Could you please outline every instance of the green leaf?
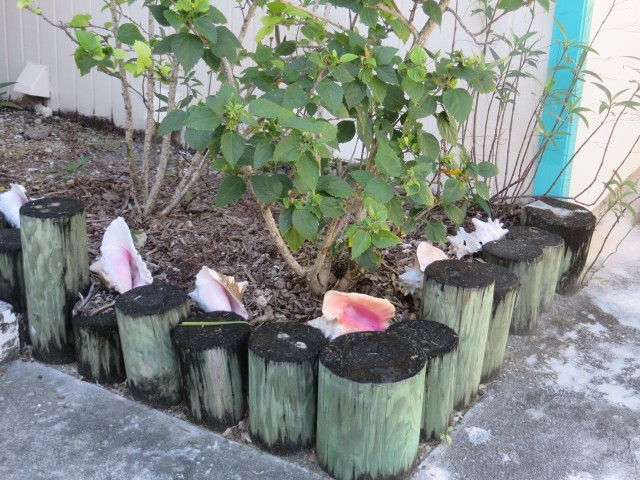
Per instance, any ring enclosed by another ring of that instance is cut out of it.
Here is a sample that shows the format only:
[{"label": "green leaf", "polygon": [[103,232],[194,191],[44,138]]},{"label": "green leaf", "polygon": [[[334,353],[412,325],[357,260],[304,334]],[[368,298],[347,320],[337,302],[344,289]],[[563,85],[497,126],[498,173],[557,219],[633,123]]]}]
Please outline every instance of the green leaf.
[{"label": "green leaf", "polygon": [[315,241],[319,225],[319,220],[310,212],[304,208],[297,209],[293,212],[292,217],[293,228],[298,231],[301,236],[306,240]]},{"label": "green leaf", "polygon": [[270,140],[266,139],[256,142],[255,145],[254,159],[253,163],[255,168],[259,168],[263,166],[272,158],[274,149],[271,144]]},{"label": "green leaf", "polygon": [[387,230],[382,230],[372,236],[372,242],[375,247],[380,248],[388,248],[397,245],[401,243],[401,239],[397,236],[391,232]]},{"label": "green leaf", "polygon": [[146,42],[146,40],[139,30],[137,26],[131,23],[125,23],[118,28],[117,33],[117,39],[123,43],[127,45],[133,45],[135,41]]},{"label": "green leaf", "polygon": [[425,237],[430,241],[437,244],[444,245],[446,241],[446,235],[447,233],[446,228],[442,221],[438,220],[429,220],[425,229]]},{"label": "green leaf", "polygon": [[460,123],[463,123],[468,118],[473,106],[473,101],[472,97],[465,89],[459,88],[451,89],[444,92],[443,97],[443,103],[448,112]]},{"label": "green leaf", "polygon": [[300,249],[300,248],[304,243],[304,239],[300,233],[294,228],[290,228],[290,229],[282,234],[290,249],[294,252]]},{"label": "green leaf", "polygon": [[463,223],[465,219],[465,211],[455,205],[451,204],[446,204],[446,202],[443,206],[446,215],[457,225],[459,225]]},{"label": "green leaf", "polygon": [[273,175],[254,175],[251,179],[254,191],[259,200],[265,203],[269,203],[276,200],[281,197],[283,186],[279,179]]},{"label": "green leaf", "polygon": [[216,27],[217,33],[217,39],[215,51],[215,55],[220,58],[225,58],[232,64],[237,62],[238,58],[238,51],[242,46],[235,35],[225,26],[220,25]]},{"label": "green leaf", "polygon": [[222,207],[234,202],[243,196],[246,191],[246,184],[244,179],[238,176],[229,176],[224,178],[219,187],[217,192],[215,204],[216,207]]},{"label": "green leaf", "polygon": [[354,259],[360,256],[367,250],[368,250],[372,242],[372,239],[370,234],[364,230],[358,229],[350,239],[351,249],[351,259]]},{"label": "green leaf", "polygon": [[417,139],[418,145],[422,154],[426,156],[434,159],[439,157],[440,153],[440,143],[435,136],[427,132],[422,131],[418,135]]},{"label": "green leaf", "polygon": [[374,76],[369,84],[371,90],[375,99],[378,103],[382,103],[386,97],[387,85],[386,83]]},{"label": "green leaf", "polygon": [[88,52],[92,52],[100,47],[100,44],[97,37],[92,33],[87,31],[81,30],[75,30],[76,37],[81,47]]},{"label": "green leaf", "polygon": [[180,33],[175,35],[172,41],[172,49],[185,72],[189,72],[202,57],[204,52],[204,46],[201,40],[195,35],[188,33]]},{"label": "green leaf", "polygon": [[380,140],[378,148],[376,153],[375,162],[381,172],[389,176],[398,177],[402,175],[402,161],[390,145],[385,141]]},{"label": "green leaf", "polygon": [[380,253],[372,246],[361,255],[357,257],[356,262],[361,266],[371,272],[375,272],[377,269],[382,257]]},{"label": "green leaf", "polygon": [[410,55],[410,59],[414,64],[419,65],[424,65],[427,59],[427,55],[424,49],[420,46],[416,46],[411,49]]},{"label": "green leaf", "polygon": [[386,203],[390,201],[394,196],[394,191],[392,187],[386,182],[382,178],[373,177],[367,184],[364,191],[365,195],[372,198],[380,203]]},{"label": "green leaf", "polygon": [[227,131],[221,136],[221,147],[222,153],[226,160],[231,166],[235,166],[242,155],[245,147],[245,141],[237,132]]},{"label": "green leaf", "polygon": [[296,51],[297,43],[295,40],[288,40],[280,43],[275,47],[274,51],[277,55],[282,56],[287,56],[291,55]]},{"label": "green leaf", "polygon": [[337,139],[339,143],[344,143],[348,142],[353,139],[356,133],[355,123],[350,120],[345,120],[337,123]]},{"label": "green leaf", "polygon": [[342,203],[341,199],[330,197],[322,197],[319,204],[319,208],[322,214],[326,217],[332,218],[336,218],[341,216],[345,213],[342,207]]},{"label": "green leaf", "polygon": [[217,42],[217,31],[216,27],[209,16],[204,16],[195,20],[193,24],[196,31],[209,42],[215,45]]},{"label": "green leaf", "polygon": [[196,130],[201,130],[214,131],[221,123],[221,118],[213,111],[206,107],[197,107],[190,111],[185,123],[186,127]]},{"label": "green leaf", "polygon": [[89,24],[89,20],[91,19],[91,15],[89,14],[76,14],[68,24],[69,27],[76,28],[84,28],[88,26]]},{"label": "green leaf", "polygon": [[326,78],[318,83],[316,89],[323,105],[331,112],[336,111],[342,103],[344,93],[342,87],[335,82]]},{"label": "green leaf", "polygon": [[488,71],[479,71],[477,75],[473,77],[471,81],[471,85],[477,92],[482,93],[490,93],[494,91],[496,87],[494,79],[492,72]]},{"label": "green leaf", "polygon": [[186,111],[180,110],[173,110],[164,118],[159,127],[157,131],[157,136],[163,136],[171,132],[181,130],[188,115]]},{"label": "green leaf", "polygon": [[342,55],[341,54],[340,60],[339,58],[340,63],[347,63],[357,59],[358,57],[359,56],[351,53],[346,53]]},{"label": "green leaf", "polygon": [[169,26],[171,25],[167,20],[165,16],[165,11],[168,10],[167,7],[160,5],[148,5],[147,7],[150,11],[155,19],[160,25],[165,26]]},{"label": "green leaf", "polygon": [[354,170],[349,173],[352,178],[360,185],[365,186],[374,176],[372,172],[365,170]]},{"label": "green leaf", "polygon": [[485,182],[479,181],[475,183],[475,186],[478,196],[484,200],[488,201],[490,198],[490,190],[488,186]]},{"label": "green leaf", "polygon": [[404,210],[401,202],[399,198],[393,197],[386,205],[388,211],[389,218],[395,225],[400,226],[404,219]]},{"label": "green leaf", "polygon": [[295,109],[304,107],[309,102],[310,96],[299,84],[295,83],[288,86],[285,91],[284,96],[283,107],[290,109]]},{"label": "green leaf", "polygon": [[465,183],[458,180],[454,178],[448,178],[444,184],[443,197],[444,202],[451,203],[455,202],[463,198],[467,191],[467,186]]},{"label": "green leaf", "polygon": [[421,99],[425,90],[424,83],[414,81],[407,77],[402,78],[402,87],[409,97],[414,104],[417,104]]},{"label": "green leaf", "polygon": [[261,98],[253,100],[248,104],[248,112],[252,115],[269,119],[275,119],[283,115],[285,109],[279,105],[271,101]]},{"label": "green leaf", "polygon": [[490,178],[495,176],[499,174],[499,169],[494,163],[484,161],[477,164],[478,170],[478,175],[486,178]]},{"label": "green leaf", "polygon": [[334,197],[346,198],[352,195],[353,191],[350,185],[343,179],[334,175],[323,175],[319,178],[316,189],[319,191],[324,192]]},{"label": "green leaf", "polygon": [[449,117],[446,112],[440,112],[437,116],[437,127],[439,132],[444,140],[448,143],[452,145],[456,145],[458,137],[458,127],[454,120]]},{"label": "green leaf", "polygon": [[366,26],[371,28],[376,26],[378,22],[378,11],[372,8],[363,8],[360,12],[360,21]]},{"label": "green leaf", "polygon": [[298,174],[305,185],[311,192],[315,192],[318,181],[320,175],[318,163],[307,154],[299,159],[296,163],[297,174]]},{"label": "green leaf", "polygon": [[355,81],[345,85],[344,90],[344,96],[347,106],[351,108],[361,103],[366,96],[366,87],[359,82]]},{"label": "green leaf", "polygon": [[439,4],[434,0],[425,0],[423,4],[423,11],[428,15],[431,20],[438,25],[440,25],[442,20],[442,11]]},{"label": "green leaf", "polygon": [[[207,148],[209,147],[213,139],[212,132],[208,131],[197,130],[186,128],[184,134],[184,139],[186,144],[199,152],[203,152]],[[220,147],[215,147],[216,151]]]},{"label": "green leaf", "polygon": [[526,0],[500,0],[497,6],[497,8],[501,9],[507,12],[512,11],[514,11],[520,8],[524,5],[525,1]]},{"label": "green leaf", "polygon": [[542,6],[544,10],[548,12],[550,7],[550,0],[538,0],[538,3]]},{"label": "green leaf", "polygon": [[399,85],[396,69],[391,65],[383,65],[375,68],[376,75],[382,81],[392,85]]}]

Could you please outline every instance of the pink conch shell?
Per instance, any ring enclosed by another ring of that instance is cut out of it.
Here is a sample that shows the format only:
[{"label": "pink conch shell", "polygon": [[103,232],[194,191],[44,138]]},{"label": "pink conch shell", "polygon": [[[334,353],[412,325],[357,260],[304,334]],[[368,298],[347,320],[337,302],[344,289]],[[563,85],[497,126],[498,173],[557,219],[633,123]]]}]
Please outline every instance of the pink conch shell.
[{"label": "pink conch shell", "polygon": [[20,220],[19,211],[20,207],[29,201],[28,197],[27,197],[25,188],[18,184],[12,183],[9,191],[0,194],[0,213],[4,215],[8,223],[15,228],[20,228]]},{"label": "pink conch shell", "polygon": [[360,331],[382,331],[387,329],[390,319],[395,315],[395,308],[388,300],[376,298],[368,295],[356,293],[345,293],[332,290],[325,293],[322,310],[323,316],[307,323],[323,331],[324,335],[331,339],[342,334]]},{"label": "pink conch shell", "polygon": [[151,284],[153,280],[148,268],[135,248],[130,231],[123,217],[117,217],[108,227],[105,232],[100,250],[102,256],[89,267],[91,271],[100,275],[105,281],[108,287],[113,289],[122,294],[135,287]]},{"label": "pink conch shell", "polygon": [[205,266],[204,265],[196,277],[195,289],[189,295],[198,305],[204,312],[219,311],[231,311],[247,319],[248,313],[242,302],[242,296],[249,282],[236,282],[235,277],[227,276]]},{"label": "pink conch shell", "polygon": [[424,272],[425,268],[431,263],[438,260],[444,260],[448,259],[447,254],[438,248],[433,246],[427,242],[419,242],[416,252],[416,254],[420,270]]}]

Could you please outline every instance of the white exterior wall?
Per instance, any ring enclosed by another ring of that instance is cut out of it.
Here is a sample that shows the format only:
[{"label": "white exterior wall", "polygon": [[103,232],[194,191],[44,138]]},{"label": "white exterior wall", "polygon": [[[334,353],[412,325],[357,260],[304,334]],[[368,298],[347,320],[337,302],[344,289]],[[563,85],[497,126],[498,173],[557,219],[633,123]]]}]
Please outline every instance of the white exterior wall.
[{"label": "white exterior wall", "polygon": [[[610,117],[602,128],[585,144],[591,134],[602,121],[606,114],[599,115],[598,110],[601,100],[605,98],[603,92],[591,83],[586,83],[584,87],[582,105],[594,110],[585,114],[588,118],[589,126],[581,122],[578,131],[576,148],[586,144],[575,157],[570,186],[570,197],[579,195],[578,200],[595,206],[607,197],[603,192],[603,183],[610,179],[614,170],[620,167],[619,173],[624,179],[640,169],[640,146],[637,142],[640,135],[640,112],[628,112],[619,120],[612,137],[611,135],[616,117]],[[637,1],[617,0],[614,10],[594,42],[593,47],[599,54],[589,54],[586,68],[600,75],[605,86],[613,93],[626,89],[634,90],[640,80],[640,9]],[[594,4],[594,9],[590,37],[594,37],[613,1],[596,0]],[[633,152],[621,167],[620,166],[631,149]],[[628,91],[619,98],[627,98],[630,92]],[[600,171],[595,182],[591,184],[600,167]]]}]

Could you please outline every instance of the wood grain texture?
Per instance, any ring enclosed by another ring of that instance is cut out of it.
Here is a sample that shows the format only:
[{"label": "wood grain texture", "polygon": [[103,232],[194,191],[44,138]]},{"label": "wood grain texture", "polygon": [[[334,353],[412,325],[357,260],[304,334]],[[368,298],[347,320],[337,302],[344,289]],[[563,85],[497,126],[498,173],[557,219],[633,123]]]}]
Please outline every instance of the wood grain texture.
[{"label": "wood grain texture", "polygon": [[[483,361],[492,309],[494,286],[493,280],[488,284],[469,287],[455,285],[447,285],[429,275],[430,267],[439,262],[435,262],[425,269],[425,277],[423,285],[423,297],[422,318],[443,323],[455,331],[459,337],[459,343],[457,357],[455,378],[454,403],[455,408],[463,408],[469,405],[476,395],[480,381]],[[483,269],[483,264],[477,262],[477,269]],[[444,260],[440,262],[454,262],[454,260]]]},{"label": "wood grain texture", "polygon": [[90,284],[88,261],[86,223],[83,203],[76,200],[60,197],[50,197],[26,203],[20,210],[21,226],[21,236],[24,278],[30,337],[36,358],[47,363],[69,363],[75,360],[72,320],[72,308],[78,298],[78,293],[86,293]]},{"label": "wood grain texture", "polygon": [[0,300],[11,304],[15,312],[23,314],[26,310],[26,300],[24,290],[24,283],[23,264],[20,231],[17,229],[4,229],[0,228]]},{"label": "wood grain texture", "polygon": [[[178,357],[170,336],[170,330],[186,318],[188,314],[188,300],[185,292],[182,296],[174,292],[178,289],[169,285],[159,285],[155,284],[133,289],[116,299],[115,309],[129,387],[135,398],[155,406],[168,406],[179,402],[181,398],[181,380]],[[175,294],[177,301],[167,304],[165,309],[161,303],[164,291],[169,295]],[[124,307],[123,302],[132,299],[138,302],[138,307],[135,312]],[[148,302],[150,306],[148,315],[139,310]],[[153,292],[150,302],[147,292]]]},{"label": "wood grain texture", "polygon": [[394,383],[357,383],[333,374],[327,367],[319,365],[317,455],[320,466],[337,480],[376,479],[394,479],[405,478],[414,466],[418,450],[425,384],[425,367],[413,377]]},{"label": "wood grain texture", "polygon": [[73,318],[73,322],[77,365],[79,374],[89,381],[103,384],[108,383],[120,383],[126,379],[125,369],[117,323],[114,313],[90,317],[79,316]]},{"label": "wood grain texture", "polygon": [[494,296],[494,300],[486,346],[483,359],[481,379],[481,383],[486,383],[495,377],[502,367],[515,305],[519,292],[519,288],[507,290],[503,295],[498,297]]}]

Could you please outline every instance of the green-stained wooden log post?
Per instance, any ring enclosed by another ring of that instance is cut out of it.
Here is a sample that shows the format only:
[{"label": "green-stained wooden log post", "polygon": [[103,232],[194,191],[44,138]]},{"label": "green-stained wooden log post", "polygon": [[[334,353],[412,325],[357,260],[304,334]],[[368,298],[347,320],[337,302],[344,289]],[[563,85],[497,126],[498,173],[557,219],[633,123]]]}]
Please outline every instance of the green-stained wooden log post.
[{"label": "green-stained wooden log post", "polygon": [[120,383],[126,379],[126,375],[117,322],[115,314],[105,314],[92,316],[76,316],[72,319],[74,331],[76,355],[78,373],[90,382],[97,382],[101,384]]},{"label": "green-stained wooden log post", "polygon": [[340,480],[405,478],[414,466],[418,452],[425,387],[425,375],[426,355],[417,343],[396,335],[385,332],[357,332],[340,336],[326,347],[320,355],[318,395],[318,431],[316,449],[319,465],[334,478]]},{"label": "green-stained wooden log post", "polygon": [[552,305],[554,298],[557,284],[559,277],[561,265],[564,254],[564,240],[558,235],[536,227],[522,226],[511,226],[506,238],[513,240],[527,242],[539,246],[543,252],[541,271],[540,312],[547,312]]},{"label": "green-stained wooden log post", "polygon": [[178,356],[171,339],[171,329],[188,317],[188,295],[182,290],[167,284],[153,284],[132,289],[119,297],[115,303],[115,309],[127,376],[127,382],[134,397],[153,406],[165,407],[178,403],[181,398],[181,380]]},{"label": "green-stained wooden log post", "polygon": [[425,391],[421,429],[421,436],[423,440],[439,439],[441,434],[446,431],[453,419],[453,398],[455,382],[455,369],[457,360],[458,336],[452,329],[441,323],[423,320],[398,322],[389,327],[388,332],[415,341],[422,348],[426,355],[426,368]]},{"label": "green-stained wooden log post", "polygon": [[249,340],[249,396],[250,430],[252,441],[266,450],[281,454],[286,454],[312,447],[316,430],[318,357],[321,349],[326,345],[327,341],[319,330],[307,325],[291,323],[276,323],[262,326],[253,333]]},{"label": "green-stained wooden log post", "polygon": [[515,303],[510,332],[515,335],[524,335],[531,334],[536,328],[538,323],[542,274],[542,261],[543,253],[541,248],[536,245],[514,240],[504,239],[483,244],[482,257],[486,262],[504,267],[516,274],[520,282],[520,289]]},{"label": "green-stained wooden log post", "polygon": [[[246,411],[247,357],[247,351],[250,328],[244,318],[234,313],[221,311],[202,314],[187,318],[186,322],[177,326],[173,332],[173,339],[178,351],[182,380],[183,392],[188,408],[188,416],[193,422],[205,425],[214,430],[222,431],[242,420]],[[219,323],[206,325],[194,325],[194,323]]]},{"label": "green-stained wooden log post", "polygon": [[503,267],[491,264],[486,264],[495,277],[495,283],[492,312],[484,355],[481,379],[481,383],[487,383],[499,372],[503,365],[506,348],[515,305],[519,291],[520,285],[518,277],[514,273]]},{"label": "green-stained wooden log post", "polygon": [[480,383],[482,364],[487,338],[492,308],[494,288],[494,277],[484,264],[479,262],[466,262],[458,260],[441,260],[432,263],[425,269],[422,298],[422,318],[443,323],[459,334],[458,356],[456,366],[456,383],[454,391],[454,408],[462,408],[468,406],[475,397]]},{"label": "green-stained wooden log post", "polygon": [[78,293],[86,294],[90,285],[85,212],[85,205],[79,200],[63,197],[49,197],[28,202],[21,207],[20,212],[22,254],[29,332],[35,358],[48,363],[69,363],[75,360],[72,320],[72,309],[78,298]]},{"label": "green-stained wooden log post", "polygon": [[523,207],[522,224],[528,226],[533,226],[560,235],[564,241],[564,256],[561,264],[559,278],[556,290],[559,294],[571,294],[577,292],[581,286],[590,245],[596,222],[596,217],[587,209],[571,203],[544,197],[540,197],[535,201]]},{"label": "green-stained wooden log post", "polygon": [[9,228],[9,226],[5,219],[4,215],[1,212],[0,214],[0,229],[4,229]]},{"label": "green-stained wooden log post", "polygon": [[26,309],[26,300],[24,292],[24,281],[22,251],[20,229],[0,229],[0,300],[11,304],[15,312],[20,313],[24,313]]}]

